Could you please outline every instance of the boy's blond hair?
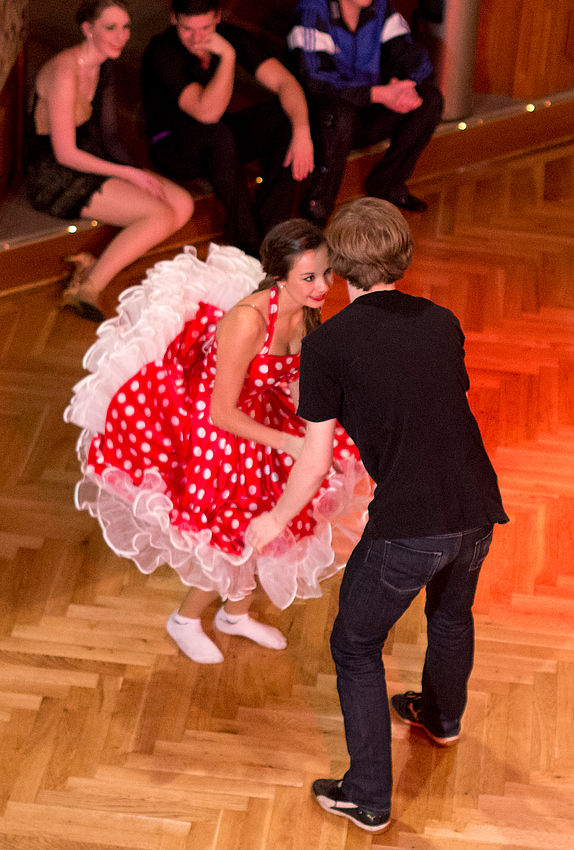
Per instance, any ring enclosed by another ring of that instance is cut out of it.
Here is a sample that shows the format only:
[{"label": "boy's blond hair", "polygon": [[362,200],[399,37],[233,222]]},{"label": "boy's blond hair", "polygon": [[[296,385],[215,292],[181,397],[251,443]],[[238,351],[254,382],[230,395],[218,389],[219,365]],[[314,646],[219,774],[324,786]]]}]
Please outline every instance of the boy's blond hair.
[{"label": "boy's blond hair", "polygon": [[377,198],[365,197],[344,206],[335,216],[327,231],[330,262],[334,271],[356,288],[367,291],[379,283],[390,284],[402,278],[412,259],[413,243],[410,227],[398,209],[389,202]]}]

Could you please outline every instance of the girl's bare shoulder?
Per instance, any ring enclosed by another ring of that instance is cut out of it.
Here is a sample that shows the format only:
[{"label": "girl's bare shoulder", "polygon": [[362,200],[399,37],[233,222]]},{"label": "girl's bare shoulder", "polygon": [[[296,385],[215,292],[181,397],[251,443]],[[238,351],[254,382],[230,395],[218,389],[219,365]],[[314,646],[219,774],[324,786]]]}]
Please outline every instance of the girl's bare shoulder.
[{"label": "girl's bare shoulder", "polygon": [[70,48],[57,54],[42,66],[37,76],[36,87],[39,95],[45,97],[53,86],[61,83],[67,80],[75,80],[77,65],[77,57],[75,48]]},{"label": "girl's bare shoulder", "polygon": [[253,293],[240,301],[227,312],[218,324],[216,334],[218,341],[224,338],[235,340],[238,345],[246,344],[249,348],[253,347],[257,348],[265,338],[267,326],[267,317],[269,309],[269,292],[264,291]]},{"label": "girl's bare shoulder", "polygon": [[266,328],[268,319],[270,295],[269,289],[261,291],[255,291],[241,300],[229,311],[227,315],[231,315],[236,320],[242,323],[255,324],[260,325],[262,322]]}]

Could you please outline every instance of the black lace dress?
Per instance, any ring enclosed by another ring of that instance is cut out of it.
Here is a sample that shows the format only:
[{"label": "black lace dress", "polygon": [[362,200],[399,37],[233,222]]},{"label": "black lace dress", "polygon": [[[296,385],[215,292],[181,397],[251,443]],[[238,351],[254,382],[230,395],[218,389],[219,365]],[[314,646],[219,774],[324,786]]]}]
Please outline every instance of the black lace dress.
[{"label": "black lace dress", "polygon": [[[56,160],[49,134],[40,134],[36,131],[35,114],[38,97],[35,95],[32,113],[29,118],[29,128],[27,148],[26,186],[28,198],[33,206],[38,210],[62,219],[76,219],[81,217],[81,211],[108,178],[107,176],[78,171],[61,164]],[[92,103],[92,113],[90,118],[76,128],[76,141],[77,147],[102,159],[120,164],[135,165],[134,160],[124,148],[119,136],[117,125],[117,111],[112,60],[106,60],[101,66],[99,79]]]}]

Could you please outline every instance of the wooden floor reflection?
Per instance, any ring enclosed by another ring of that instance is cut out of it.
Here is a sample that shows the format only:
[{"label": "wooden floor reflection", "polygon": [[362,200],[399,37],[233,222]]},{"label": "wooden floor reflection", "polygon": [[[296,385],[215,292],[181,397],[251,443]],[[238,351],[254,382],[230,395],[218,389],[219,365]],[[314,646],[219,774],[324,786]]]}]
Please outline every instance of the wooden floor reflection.
[{"label": "wooden floor reflection", "polygon": [[[328,638],[337,603],[338,576],[324,583],[324,596],[278,612],[260,598],[255,610],[287,633],[289,649],[275,654],[235,637],[217,636],[226,660],[216,667],[198,666],[179,654],[163,626],[184,593],[178,578],[166,567],[147,577],[108,551],[96,522],[73,508],[72,495],[78,472],[74,449],[77,430],[60,419],[74,383],[82,377],[81,358],[94,338],[94,326],[55,308],[57,285],[1,298],[0,534],[2,582],[0,617],[0,847],[19,849],[105,850],[356,850],[379,846],[415,850],[496,850],[500,848],[569,850],[574,842],[574,298],[574,147],[563,146],[411,186],[430,203],[425,216],[409,216],[416,242],[415,259],[400,288],[452,308],[465,329],[471,403],[498,475],[510,524],[499,527],[478,588],[476,661],[460,744],[444,751],[401,724],[393,725],[395,786],[392,829],[377,838],[321,811],[309,798],[313,778],[340,775],[348,762]],[[395,628],[384,651],[390,693],[418,687],[425,645],[422,599],[418,599]],[[339,282],[329,294],[330,312],[345,304],[345,289]],[[336,538],[337,557],[343,564],[351,544]]]}]

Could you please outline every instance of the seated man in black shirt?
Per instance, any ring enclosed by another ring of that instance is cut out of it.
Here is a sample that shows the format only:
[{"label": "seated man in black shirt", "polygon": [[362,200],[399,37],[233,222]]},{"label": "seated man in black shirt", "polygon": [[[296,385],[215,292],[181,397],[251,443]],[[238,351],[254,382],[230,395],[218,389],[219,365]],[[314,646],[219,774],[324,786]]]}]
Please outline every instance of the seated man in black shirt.
[{"label": "seated man in black shirt", "polygon": [[348,819],[367,832],[381,832],[389,826],[391,802],[391,730],[382,649],[390,629],[424,587],[426,592],[427,644],[421,691],[392,695],[391,706],[402,721],[421,730],[434,745],[449,746],[458,741],[474,653],[472,604],[482,563],[488,552],[495,523],[507,523],[495,474],[467,399],[469,381],[465,367],[464,334],[453,312],[428,300],[401,292],[394,287],[410,263],[413,247],[410,230],[402,214],[387,201],[367,196],[337,212],[328,230],[329,259],[335,272],[348,281],[350,304],[302,340],[298,414],[307,421],[304,446],[274,510],[252,520],[245,538],[258,552],[275,537],[314,495],[332,465],[334,429],[338,420],[355,442],[367,470],[376,483],[367,525],[345,568],[331,643],[351,765],[343,779],[319,779],[313,785],[314,796],[323,809]]},{"label": "seated man in black shirt", "polygon": [[[152,160],[157,170],[176,179],[209,178],[226,209],[228,237],[232,243],[257,257],[261,239],[274,225],[290,217],[294,198],[295,180],[303,180],[313,170],[313,153],[306,100],[300,85],[281,63],[273,57],[247,32],[231,24],[221,23],[220,0],[173,0],[172,26],[163,33],[154,37],[145,52],[142,65],[142,88]],[[235,85],[236,64],[241,66],[259,83],[278,97],[231,113],[228,109]],[[260,161],[262,177],[254,208],[241,164],[256,159]]]}]

